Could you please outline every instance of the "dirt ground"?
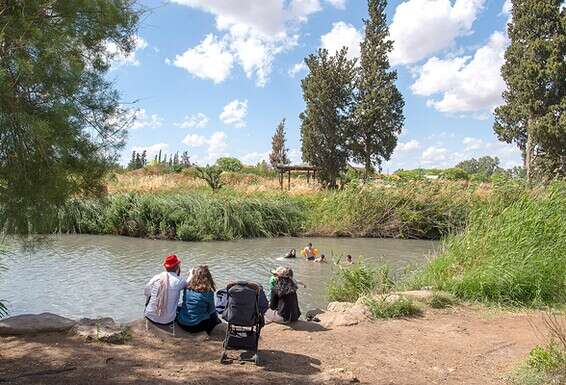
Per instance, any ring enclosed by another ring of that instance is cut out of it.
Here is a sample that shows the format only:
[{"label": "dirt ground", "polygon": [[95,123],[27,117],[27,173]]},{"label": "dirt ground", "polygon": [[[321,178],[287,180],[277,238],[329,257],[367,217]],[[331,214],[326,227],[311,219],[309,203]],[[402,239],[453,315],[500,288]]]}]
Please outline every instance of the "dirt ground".
[{"label": "dirt ground", "polygon": [[88,343],[74,336],[54,334],[31,337],[0,337],[0,383],[19,384],[224,384],[335,384],[352,383],[398,385],[451,384],[504,384],[506,376],[542,338],[530,324],[540,322],[540,316],[535,313],[522,313],[492,312],[464,307],[452,309],[436,310],[429,309],[419,318],[365,322],[358,325],[327,330],[315,323],[299,322],[292,327],[270,324],[263,329],[260,344],[262,365],[233,363],[225,365],[218,363],[222,347],[222,338],[210,339],[203,335],[187,338],[174,338],[148,334],[140,323],[133,330],[131,343],[124,345],[111,345],[95,342]]}]

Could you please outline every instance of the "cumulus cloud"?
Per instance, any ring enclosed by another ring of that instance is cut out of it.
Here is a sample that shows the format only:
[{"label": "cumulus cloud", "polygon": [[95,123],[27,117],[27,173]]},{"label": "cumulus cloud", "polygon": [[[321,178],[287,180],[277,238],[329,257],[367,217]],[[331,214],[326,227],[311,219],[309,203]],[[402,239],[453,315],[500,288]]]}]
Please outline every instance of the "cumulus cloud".
[{"label": "cumulus cloud", "polygon": [[465,151],[468,151],[480,149],[485,146],[485,144],[483,140],[476,138],[469,137],[465,137],[462,142],[465,146]]},{"label": "cumulus cloud", "polygon": [[[297,25],[305,21],[310,14],[320,10],[320,0],[292,0],[286,8],[284,2],[280,0],[249,0],[244,2],[228,0],[174,0],[176,3],[199,9],[213,14],[216,18],[216,28],[223,34],[218,37],[207,37],[197,46],[189,49],[183,54],[176,57],[185,57],[178,66],[185,69],[198,77],[209,79],[219,83],[227,79],[232,69],[232,64],[236,63],[240,65],[249,79],[254,78],[257,86],[262,87],[266,85],[272,70],[272,64],[275,57],[279,54],[297,45],[298,35],[289,32],[288,25]],[[215,70],[209,68],[216,66]],[[212,49],[214,53],[208,53]]]},{"label": "cumulus cloud", "polygon": [[111,62],[112,68],[116,68],[127,65],[137,66],[141,65],[136,53],[148,47],[148,42],[137,34],[134,38],[134,47],[132,51],[127,54],[122,51],[116,43],[109,41],[106,44],[106,51]]},{"label": "cumulus cloud", "polygon": [[208,34],[203,41],[193,48],[188,49],[182,54],[176,56],[172,63],[176,66],[184,69],[196,77],[203,79],[210,79],[215,83],[219,83],[225,80],[229,75],[233,65],[234,59],[233,55],[228,49],[225,42],[218,39],[214,34]]},{"label": "cumulus cloud", "polygon": [[288,71],[289,76],[294,77],[298,74],[304,71],[307,71],[308,69],[307,65],[303,62],[302,62],[294,64]]},{"label": "cumulus cloud", "polygon": [[331,31],[321,36],[321,47],[328,50],[331,55],[338,51],[344,46],[348,48],[348,58],[358,58],[360,55],[360,43],[363,39],[362,34],[352,25],[341,21],[339,22],[333,23]]},{"label": "cumulus cloud", "polygon": [[462,112],[474,112],[491,111],[502,102],[501,94],[506,87],[500,73],[500,69],[504,62],[504,54],[508,41],[504,34],[500,32],[493,32],[487,44],[477,50],[473,56],[458,57],[443,59],[433,57],[417,70],[417,79],[411,87],[412,92],[417,95],[430,96],[441,94],[441,99],[429,99],[426,104],[441,112],[451,113]]},{"label": "cumulus cloud", "polygon": [[390,55],[391,64],[409,64],[417,62],[441,50],[448,48],[453,45],[456,38],[470,33],[474,23],[486,0],[456,0],[452,6],[451,0],[408,0],[397,6],[390,29],[390,36],[394,43],[394,48]]},{"label": "cumulus cloud", "polygon": [[209,121],[208,117],[205,114],[201,113],[197,113],[197,114],[185,116],[184,120],[182,122],[174,123],[174,126],[182,128],[194,128],[192,127],[202,128],[206,127]]},{"label": "cumulus cloud", "polygon": [[227,138],[225,133],[220,131],[216,131],[209,137],[201,135],[193,134],[188,134],[182,141],[182,143],[190,147],[200,147],[207,146],[208,156],[208,161],[214,161],[223,154],[227,146],[226,139]]},{"label": "cumulus cloud", "polygon": [[141,108],[142,109],[133,110],[129,112],[131,119],[132,123],[130,129],[134,130],[146,128],[160,128],[163,123],[163,118],[157,114],[151,114],[147,113],[145,109]]},{"label": "cumulus cloud", "polygon": [[422,163],[427,165],[431,167],[440,167],[444,166],[447,158],[448,150],[447,148],[436,146],[429,146],[423,151],[421,155],[421,159]]},{"label": "cumulus cloud", "polygon": [[248,100],[240,101],[236,99],[224,106],[223,112],[221,113],[219,117],[222,122],[229,125],[233,125],[236,127],[242,128],[246,126],[246,124],[244,120],[247,114]]},{"label": "cumulus cloud", "polygon": [[396,152],[411,152],[416,150],[420,148],[421,147],[420,143],[416,140],[412,139],[414,140],[410,140],[407,142],[400,142],[398,143],[396,148]]},{"label": "cumulus cloud", "polygon": [[134,152],[142,154],[144,150],[145,152],[146,150],[147,158],[150,158],[154,156],[160,152],[158,151],[166,152],[168,149],[168,144],[164,143],[157,143],[159,144],[154,144],[146,147],[140,146],[134,146],[131,151],[136,151]]}]

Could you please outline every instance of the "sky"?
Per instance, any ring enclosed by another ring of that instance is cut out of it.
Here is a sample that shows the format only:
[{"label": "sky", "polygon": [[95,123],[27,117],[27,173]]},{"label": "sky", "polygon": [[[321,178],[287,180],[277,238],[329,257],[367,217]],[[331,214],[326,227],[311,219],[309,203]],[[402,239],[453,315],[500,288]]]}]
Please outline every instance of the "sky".
[{"label": "sky", "polygon": [[[164,2],[141,1],[147,11],[142,19],[136,39],[136,50],[127,56],[116,52],[109,75],[122,96],[123,103],[137,118],[129,129],[127,143],[122,154],[122,162],[126,164],[132,151],[147,150],[151,159],[160,149],[165,153],[188,151],[192,161],[201,164],[214,163],[219,156],[235,156],[247,164],[254,164],[268,157],[275,128],[282,118],[286,119],[287,145],[292,163],[301,163],[299,115],[305,108],[300,85],[307,72],[303,58],[323,47],[333,52],[347,45],[351,57],[359,57],[359,43],[363,35],[363,18],[367,17],[367,2],[363,0],[176,0]],[[383,164],[383,172],[422,167],[450,167],[462,160],[485,155],[498,156],[504,168],[522,164],[519,151],[513,146],[498,141],[492,129],[494,108],[502,103],[501,94],[505,86],[500,74],[505,49],[509,43],[506,32],[510,9],[510,0],[389,0],[387,18],[394,47],[390,55],[391,68],[398,71],[397,85],[405,100],[405,125],[391,160]]]}]

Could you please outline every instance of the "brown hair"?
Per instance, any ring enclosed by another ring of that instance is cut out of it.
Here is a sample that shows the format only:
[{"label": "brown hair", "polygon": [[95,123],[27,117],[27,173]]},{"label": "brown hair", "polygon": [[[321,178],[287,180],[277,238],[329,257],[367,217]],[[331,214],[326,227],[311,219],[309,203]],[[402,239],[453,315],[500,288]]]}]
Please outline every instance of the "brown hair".
[{"label": "brown hair", "polygon": [[191,278],[187,286],[190,289],[201,292],[215,291],[216,289],[212,276],[207,265],[199,266],[193,269]]}]

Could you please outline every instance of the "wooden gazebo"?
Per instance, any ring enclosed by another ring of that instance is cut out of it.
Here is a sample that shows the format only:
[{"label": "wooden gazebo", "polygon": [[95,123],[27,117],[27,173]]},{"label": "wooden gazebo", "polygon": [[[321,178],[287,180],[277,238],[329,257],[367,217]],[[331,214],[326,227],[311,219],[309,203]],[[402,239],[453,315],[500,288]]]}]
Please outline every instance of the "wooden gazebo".
[{"label": "wooden gazebo", "polygon": [[310,183],[310,179],[316,180],[316,173],[319,168],[311,166],[305,165],[277,165],[276,168],[279,174],[279,182],[281,190],[285,189],[284,188],[284,177],[286,172],[287,174],[288,186],[288,190],[290,190],[291,180],[291,173],[295,171],[304,173],[306,172],[307,179],[307,183]]}]

